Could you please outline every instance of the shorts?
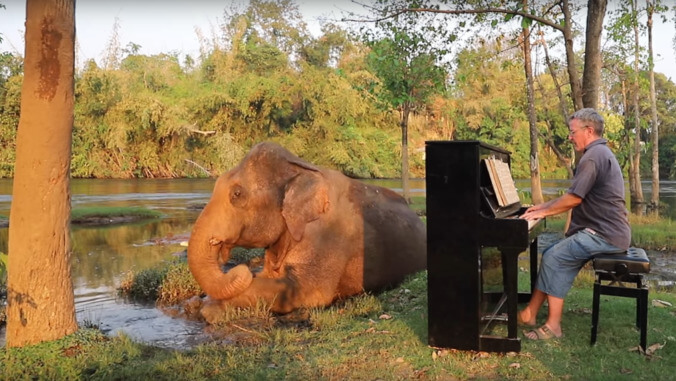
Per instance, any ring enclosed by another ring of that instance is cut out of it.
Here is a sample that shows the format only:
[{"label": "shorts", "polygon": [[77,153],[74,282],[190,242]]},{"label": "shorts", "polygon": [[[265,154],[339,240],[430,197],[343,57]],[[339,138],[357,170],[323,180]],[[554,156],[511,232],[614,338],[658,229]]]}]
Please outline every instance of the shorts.
[{"label": "shorts", "polygon": [[594,255],[602,253],[616,253],[622,250],[610,244],[598,234],[586,230],[582,230],[553,244],[543,252],[537,280],[536,288],[545,293],[562,299],[567,295],[577,274],[587,261]]}]

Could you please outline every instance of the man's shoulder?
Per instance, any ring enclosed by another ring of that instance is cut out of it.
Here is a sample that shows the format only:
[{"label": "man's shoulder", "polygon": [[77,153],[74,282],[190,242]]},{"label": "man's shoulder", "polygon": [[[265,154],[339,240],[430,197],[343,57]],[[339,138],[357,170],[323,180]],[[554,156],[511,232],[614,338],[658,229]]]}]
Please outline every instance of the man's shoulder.
[{"label": "man's shoulder", "polygon": [[589,160],[593,157],[604,157],[610,155],[615,156],[611,149],[607,145],[607,139],[600,138],[590,144],[585,150],[585,155],[581,158],[584,158],[586,155]]}]

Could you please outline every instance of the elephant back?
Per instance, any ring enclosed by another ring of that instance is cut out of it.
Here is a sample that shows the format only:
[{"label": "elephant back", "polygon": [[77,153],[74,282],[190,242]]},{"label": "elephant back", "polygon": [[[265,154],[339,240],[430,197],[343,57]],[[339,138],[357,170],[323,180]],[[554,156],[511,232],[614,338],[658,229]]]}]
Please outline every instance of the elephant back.
[{"label": "elephant back", "polygon": [[359,209],[362,215],[364,230],[364,289],[369,290],[377,290],[393,286],[401,282],[408,275],[424,270],[426,266],[426,228],[422,220],[409,206],[403,197],[388,188],[365,184],[354,179],[354,183],[351,189],[351,198],[359,203]]}]

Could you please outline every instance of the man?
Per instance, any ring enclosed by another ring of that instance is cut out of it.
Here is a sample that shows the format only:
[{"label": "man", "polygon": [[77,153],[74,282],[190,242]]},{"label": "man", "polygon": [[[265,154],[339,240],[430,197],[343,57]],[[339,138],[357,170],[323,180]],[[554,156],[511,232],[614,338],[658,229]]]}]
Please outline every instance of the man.
[{"label": "man", "polygon": [[574,278],[582,267],[593,255],[624,251],[630,246],[631,232],[628,221],[624,193],[624,181],[620,167],[613,153],[607,146],[607,140],[603,138],[604,118],[592,108],[584,108],[574,113],[569,120],[569,139],[573,142],[575,150],[583,153],[575,172],[572,184],[564,195],[553,200],[531,207],[521,217],[525,219],[532,220],[562,213],[572,209],[571,223],[565,238],[546,249],[543,254],[535,290],[527,307],[519,312],[518,319],[521,324],[535,327],[537,314],[544,301],[548,301],[548,316],[545,324],[524,333],[527,338],[535,340],[545,340],[562,336],[561,320],[564,302],[564,298],[572,285]]}]

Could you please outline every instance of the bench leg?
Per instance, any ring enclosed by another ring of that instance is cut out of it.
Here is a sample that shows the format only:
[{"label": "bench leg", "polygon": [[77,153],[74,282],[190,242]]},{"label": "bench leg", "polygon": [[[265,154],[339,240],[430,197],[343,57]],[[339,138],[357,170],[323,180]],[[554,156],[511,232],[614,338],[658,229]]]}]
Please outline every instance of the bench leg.
[{"label": "bench leg", "polygon": [[640,331],[640,343],[641,347],[644,351],[646,350],[647,336],[647,320],[648,298],[648,288],[639,288],[639,296],[637,299],[637,323],[639,327]]},{"label": "bench leg", "polygon": [[594,283],[593,294],[592,316],[591,339],[591,345],[594,345],[596,343],[597,335],[597,330],[599,317],[600,297],[600,284],[597,282]]}]

